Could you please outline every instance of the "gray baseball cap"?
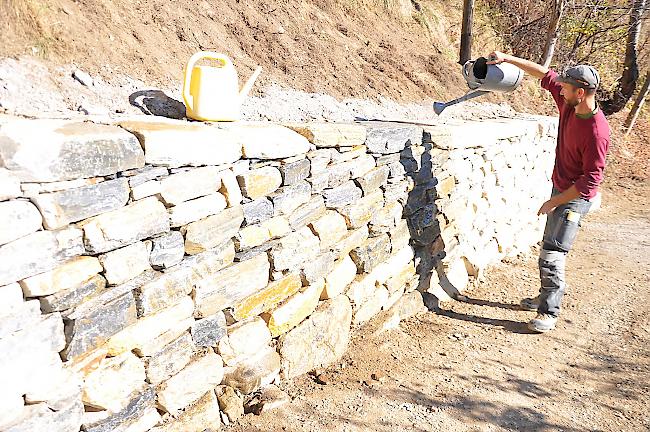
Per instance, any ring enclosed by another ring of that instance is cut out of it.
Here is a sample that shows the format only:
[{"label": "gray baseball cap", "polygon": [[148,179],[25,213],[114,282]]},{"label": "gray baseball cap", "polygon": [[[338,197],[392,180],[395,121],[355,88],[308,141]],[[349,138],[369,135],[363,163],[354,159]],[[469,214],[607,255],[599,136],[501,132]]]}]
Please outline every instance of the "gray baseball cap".
[{"label": "gray baseball cap", "polygon": [[600,77],[596,69],[588,65],[577,65],[566,69],[557,79],[558,82],[562,82],[570,84],[576,87],[587,89],[596,89],[600,82]]}]

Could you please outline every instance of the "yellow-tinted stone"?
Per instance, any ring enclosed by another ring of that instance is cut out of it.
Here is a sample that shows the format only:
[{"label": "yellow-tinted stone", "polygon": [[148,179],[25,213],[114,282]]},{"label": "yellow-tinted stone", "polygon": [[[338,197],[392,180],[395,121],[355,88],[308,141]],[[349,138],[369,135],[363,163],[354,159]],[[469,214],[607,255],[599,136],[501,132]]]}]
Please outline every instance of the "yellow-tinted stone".
[{"label": "yellow-tinted stone", "polygon": [[312,314],[317,307],[320,295],[324,288],[325,284],[324,280],[322,278],[308,287],[302,292],[296,294],[279,307],[269,313],[261,314],[262,318],[266,321],[272,336],[275,337],[287,332],[296,326],[307,317]]},{"label": "yellow-tinted stone", "polygon": [[334,268],[330,274],[326,276],[326,284],[324,289],[321,294],[321,301],[329,298],[333,298],[343,293],[345,289],[355,278],[357,271],[357,267],[349,256],[347,255],[335,264]]},{"label": "yellow-tinted stone", "polygon": [[292,295],[299,291],[302,286],[300,275],[295,274],[291,274],[283,278],[270,284],[263,290],[245,299],[234,306],[233,315],[234,319],[241,320],[255,316],[268,311]]},{"label": "yellow-tinted stone", "polygon": [[354,124],[332,123],[325,123],[311,122],[313,123],[295,124],[287,124],[286,126],[292,129],[302,135],[318,147],[345,147],[362,145],[366,139],[366,128],[360,125]]},{"label": "yellow-tinted stone", "polygon": [[335,244],[347,234],[347,226],[344,217],[332,210],[328,210],[324,215],[317,220],[311,223],[310,225],[313,230],[318,236],[321,242],[321,248],[325,249]]},{"label": "yellow-tinted stone", "polygon": [[253,225],[241,229],[237,236],[237,240],[239,244],[239,249],[246,249],[261,245],[262,244],[271,239],[271,235],[269,229],[263,226]]},{"label": "yellow-tinted stone", "polygon": [[261,226],[269,230],[269,232],[272,238],[277,238],[285,236],[291,232],[291,227],[287,218],[282,216],[278,216],[270,219],[261,223]]},{"label": "yellow-tinted stone", "polygon": [[436,188],[436,192],[438,197],[442,197],[450,195],[454,188],[455,188],[456,180],[454,176],[450,176],[440,181]]},{"label": "yellow-tinted stone", "polygon": [[110,356],[118,355],[124,352],[139,349],[158,337],[176,328],[179,323],[187,321],[188,318],[192,316],[194,309],[194,303],[190,297],[186,297],[177,304],[173,306],[163,310],[158,313],[141,318],[132,325],[117,333],[108,340],[106,347]]},{"label": "yellow-tinted stone", "polygon": [[82,256],[73,259],[50,271],[21,280],[20,284],[26,297],[44,296],[68,289],[74,288],[86,281],[103,270],[99,260],[94,257]]},{"label": "yellow-tinted stone", "polygon": [[404,266],[403,266],[401,270],[388,279],[385,285],[389,292],[392,293],[404,288],[408,282],[412,279],[416,272],[414,263],[411,262]]},{"label": "yellow-tinted stone", "polygon": [[245,196],[254,200],[262,197],[267,196],[279,188],[282,183],[282,179],[280,171],[276,168],[268,166],[246,172],[240,175],[238,178],[239,183]]}]

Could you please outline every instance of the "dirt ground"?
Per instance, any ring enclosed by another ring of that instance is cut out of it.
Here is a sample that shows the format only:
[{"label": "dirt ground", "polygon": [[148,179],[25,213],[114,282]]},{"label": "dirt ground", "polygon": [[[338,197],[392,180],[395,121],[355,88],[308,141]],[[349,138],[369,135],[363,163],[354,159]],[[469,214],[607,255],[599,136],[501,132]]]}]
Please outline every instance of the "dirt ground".
[{"label": "dirt ground", "polygon": [[377,333],[377,320],[354,338],[345,359],[323,372],[328,384],[320,385],[307,376],[288,384],[285,389],[294,401],[260,416],[247,415],[231,432],[258,431],[650,431],[650,318],[647,311],[650,298],[650,188],[647,182],[633,187],[610,186],[604,193],[604,208],[588,216],[568,261],[568,288],[558,329],[546,335],[530,334],[524,323],[535,314],[518,310],[518,299],[535,293],[538,286],[536,251],[489,269],[484,282],[476,284],[467,293],[469,301],[442,304],[440,311],[423,313],[400,324],[398,329]]},{"label": "dirt ground", "polygon": [[[179,0],[172,2],[161,0],[3,0],[0,9],[0,57],[36,56],[51,66],[72,64],[108,82],[119,81],[116,77],[126,76],[165,89],[181,85],[183,67],[192,54],[202,50],[223,52],[232,57],[243,82],[258,64],[264,67],[256,91],[274,82],[295,89],[338,97],[388,98],[401,102],[458,97],[468,89],[460,73],[457,54],[463,0],[315,0],[311,1],[273,0],[234,1],[230,0]],[[499,40],[485,15],[478,9],[475,24],[476,56],[487,54],[499,46]],[[526,97],[541,93],[536,84],[527,80],[527,84],[506,99],[518,110],[527,109]],[[491,102],[507,100],[500,96],[489,96]]]}]

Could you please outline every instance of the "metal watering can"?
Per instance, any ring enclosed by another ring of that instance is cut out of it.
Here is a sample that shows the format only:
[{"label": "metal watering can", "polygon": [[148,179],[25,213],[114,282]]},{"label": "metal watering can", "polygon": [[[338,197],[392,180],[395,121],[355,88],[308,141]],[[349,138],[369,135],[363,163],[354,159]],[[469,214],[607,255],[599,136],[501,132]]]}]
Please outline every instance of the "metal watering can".
[{"label": "metal watering can", "polygon": [[482,57],[466,62],[462,67],[462,73],[471,91],[461,97],[448,102],[434,102],[434,111],[439,116],[445,108],[491,92],[510,92],[516,89],[524,78],[524,72],[518,67],[508,63],[495,64],[487,65],[488,59]]},{"label": "metal watering can", "polygon": [[[186,107],[187,117],[203,121],[234,121],[240,118],[240,111],[242,100],[246,98],[261,71],[259,65],[240,92],[237,73],[232,61],[228,56],[214,52],[202,51],[193,55],[189,60],[185,68],[183,88],[183,96]],[[215,60],[216,66],[195,65],[198,61],[205,58]]]}]

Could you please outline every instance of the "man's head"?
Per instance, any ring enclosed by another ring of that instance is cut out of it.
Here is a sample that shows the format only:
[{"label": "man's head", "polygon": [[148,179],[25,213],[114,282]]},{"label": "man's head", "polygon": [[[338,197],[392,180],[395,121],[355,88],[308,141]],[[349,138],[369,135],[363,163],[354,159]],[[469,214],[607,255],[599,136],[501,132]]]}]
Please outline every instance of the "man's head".
[{"label": "man's head", "polygon": [[584,100],[594,96],[600,82],[600,78],[598,73],[595,68],[587,65],[579,65],[568,68],[557,78],[557,82],[562,86],[561,94],[569,105],[574,107],[578,105]]}]

